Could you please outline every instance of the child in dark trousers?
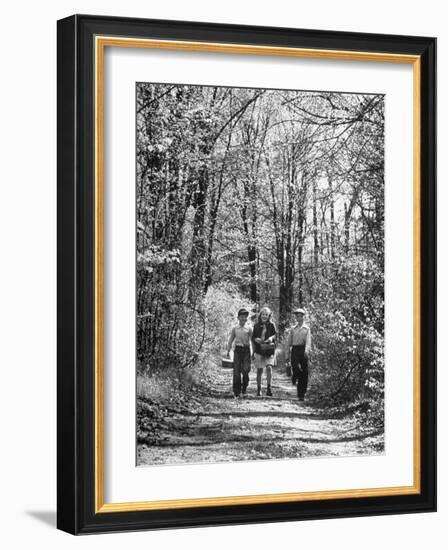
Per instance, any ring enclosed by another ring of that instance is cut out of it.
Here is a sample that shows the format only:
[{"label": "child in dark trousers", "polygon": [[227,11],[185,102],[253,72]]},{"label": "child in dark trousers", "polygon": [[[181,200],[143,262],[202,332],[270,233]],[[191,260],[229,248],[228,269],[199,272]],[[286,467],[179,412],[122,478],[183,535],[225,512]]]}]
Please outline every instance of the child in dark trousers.
[{"label": "child in dark trousers", "polygon": [[247,387],[249,383],[249,375],[251,363],[251,348],[252,328],[246,325],[249,315],[249,311],[243,308],[238,311],[238,325],[232,328],[228,341],[227,352],[227,357],[229,357],[233,342],[234,344],[233,371],[233,393],[235,398],[239,398],[241,392],[244,398],[247,396]]},{"label": "child in dark trousers", "polygon": [[301,308],[296,308],[294,312],[296,319],[296,324],[291,328],[286,341],[287,347],[290,352],[290,359],[292,370],[292,383],[297,385],[297,394],[299,401],[303,401],[308,387],[308,357],[311,346],[311,333],[309,327],[304,324],[305,311]]}]

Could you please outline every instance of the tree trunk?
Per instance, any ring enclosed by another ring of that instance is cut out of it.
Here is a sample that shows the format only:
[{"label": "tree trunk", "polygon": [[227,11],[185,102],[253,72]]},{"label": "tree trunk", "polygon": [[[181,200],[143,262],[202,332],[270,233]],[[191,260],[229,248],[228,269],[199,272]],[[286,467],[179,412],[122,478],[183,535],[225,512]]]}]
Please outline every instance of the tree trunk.
[{"label": "tree trunk", "polygon": [[190,256],[191,276],[190,276],[188,297],[190,304],[194,304],[199,293],[204,287],[204,279],[206,252],[204,228],[205,224],[206,195],[208,184],[208,171],[206,166],[202,166],[200,170],[197,184],[192,203],[195,209],[193,224],[192,244]]},{"label": "tree trunk", "polygon": [[350,239],[350,215],[346,203],[344,203],[344,222],[345,244],[345,251],[347,255],[349,253]]},{"label": "tree trunk", "polygon": [[336,245],[335,232],[335,218],[334,201],[334,197],[332,191],[332,183],[329,179],[329,187],[331,192],[330,215],[330,231],[331,253],[331,259],[333,260],[335,257],[335,249]]},{"label": "tree trunk", "polygon": [[314,246],[313,255],[314,261],[314,265],[317,269],[319,262],[319,243],[318,236],[317,213],[317,198],[316,181],[314,178],[313,183],[313,224]]}]

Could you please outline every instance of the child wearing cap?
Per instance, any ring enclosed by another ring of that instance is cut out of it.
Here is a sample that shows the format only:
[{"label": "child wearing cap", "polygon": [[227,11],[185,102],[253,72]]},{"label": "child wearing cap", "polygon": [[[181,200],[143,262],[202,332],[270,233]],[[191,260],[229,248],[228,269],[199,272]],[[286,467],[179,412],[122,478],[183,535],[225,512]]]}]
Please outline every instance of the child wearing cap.
[{"label": "child wearing cap", "polygon": [[286,340],[286,345],[290,355],[290,360],[292,368],[292,383],[297,385],[297,394],[299,401],[303,401],[307,390],[308,382],[308,358],[311,347],[311,333],[309,327],[304,324],[305,311],[301,308],[296,308],[293,312],[296,319],[296,324],[290,330]]},{"label": "child wearing cap", "polygon": [[247,397],[247,387],[249,383],[249,377],[251,357],[251,349],[252,329],[247,323],[249,312],[246,308],[241,308],[238,312],[238,325],[234,326],[231,330],[228,342],[227,351],[227,357],[229,357],[232,346],[234,343],[233,368],[233,389],[234,397],[238,398],[242,392],[243,397]]}]

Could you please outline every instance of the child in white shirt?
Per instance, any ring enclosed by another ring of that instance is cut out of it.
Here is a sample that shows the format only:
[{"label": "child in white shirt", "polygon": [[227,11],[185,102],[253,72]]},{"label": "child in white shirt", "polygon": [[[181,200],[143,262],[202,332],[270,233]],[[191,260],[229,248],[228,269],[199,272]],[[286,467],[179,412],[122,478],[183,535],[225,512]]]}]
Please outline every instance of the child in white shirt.
[{"label": "child in white shirt", "polygon": [[233,372],[233,389],[234,397],[238,398],[242,392],[243,397],[247,397],[247,389],[249,382],[249,377],[251,357],[251,347],[252,329],[247,323],[249,312],[246,308],[241,308],[238,312],[238,324],[231,330],[228,342],[227,351],[227,357],[229,357],[232,346],[234,343]]}]

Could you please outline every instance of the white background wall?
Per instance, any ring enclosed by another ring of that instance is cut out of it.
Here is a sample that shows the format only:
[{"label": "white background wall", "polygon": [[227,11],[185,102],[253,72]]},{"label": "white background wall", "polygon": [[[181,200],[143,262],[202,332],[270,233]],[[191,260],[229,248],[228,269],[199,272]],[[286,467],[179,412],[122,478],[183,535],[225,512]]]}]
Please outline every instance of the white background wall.
[{"label": "white background wall", "polygon": [[[448,511],[447,480],[448,446],[446,436],[448,405],[443,391],[448,385],[444,344],[447,327],[443,313],[448,304],[446,287],[447,273],[446,240],[448,217],[444,213],[444,205],[448,202],[446,152],[448,146],[446,122],[448,32],[442,3],[434,0],[398,2],[379,0],[370,3],[351,0],[308,2],[228,0],[224,2],[167,0],[160,2],[76,0],[72,3],[10,1],[3,5],[1,23],[0,137],[1,141],[0,184],[0,473],[0,540],[4,548],[40,547],[53,548],[84,548],[105,545],[116,548],[136,546],[198,548],[237,548],[248,545],[261,549],[284,544],[293,547],[347,549],[394,548],[419,549],[430,545],[435,549],[446,547]],[[439,49],[438,77],[439,83],[439,203],[439,309],[440,313],[439,343],[439,513],[230,527],[134,533],[76,538],[55,530],[56,398],[56,20],[74,13],[80,13],[310,28],[381,33],[437,36]]]}]

